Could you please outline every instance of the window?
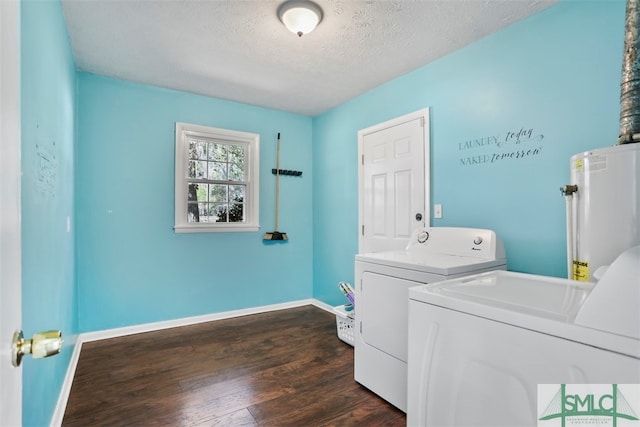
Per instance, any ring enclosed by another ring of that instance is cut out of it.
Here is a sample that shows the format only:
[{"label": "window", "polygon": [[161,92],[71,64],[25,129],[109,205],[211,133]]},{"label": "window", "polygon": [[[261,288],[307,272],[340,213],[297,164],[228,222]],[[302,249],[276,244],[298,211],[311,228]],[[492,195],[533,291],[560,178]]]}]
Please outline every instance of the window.
[{"label": "window", "polygon": [[181,123],[176,123],[175,142],[176,146],[175,169],[175,233],[250,231],[257,231],[259,227],[258,219],[259,209],[259,135],[255,134]]}]

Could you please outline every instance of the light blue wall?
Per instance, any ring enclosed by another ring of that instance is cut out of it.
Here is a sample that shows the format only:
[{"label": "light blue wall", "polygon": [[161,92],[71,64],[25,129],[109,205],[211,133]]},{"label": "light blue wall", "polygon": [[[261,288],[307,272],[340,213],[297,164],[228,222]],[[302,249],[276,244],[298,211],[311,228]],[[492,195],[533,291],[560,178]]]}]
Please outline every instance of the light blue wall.
[{"label": "light blue wall", "polygon": [[[91,331],[312,298],[312,167],[311,154],[312,120],[308,117],[132,83],[79,72],[78,110],[79,116],[77,182],[79,326],[82,331]],[[260,206],[260,232],[243,233],[175,234],[172,228],[174,218],[174,131],[175,121],[261,134]],[[262,235],[274,227],[275,176],[270,171],[275,167],[276,135],[282,133],[281,168],[304,171],[302,177],[282,177],[280,181],[280,229],[288,234],[290,241],[282,244],[264,244]]]},{"label": "light blue wall", "polygon": [[[313,154],[314,182],[314,296],[331,304],[342,303],[344,299],[336,290],[337,280],[353,280],[353,258],[358,249],[357,130],[426,107],[431,109],[431,156],[432,202],[443,204],[443,219],[432,220],[432,225],[493,228],[505,242],[509,270],[562,277],[566,275],[564,204],[559,188],[569,182],[569,156],[581,151],[614,144],[618,136],[619,98],[623,44],[625,1],[569,1],[563,2],[439,60],[383,85],[314,119]],[[504,144],[507,134],[530,128],[534,137],[519,144]],[[492,157],[530,149],[538,153],[522,158],[509,158],[491,161]],[[470,145],[465,142],[495,135],[502,144]],[[320,215],[321,210],[332,214]]]},{"label": "light blue wall", "polygon": [[[92,331],[314,297],[333,305],[345,302],[335,286],[339,280],[353,281],[353,258],[357,250],[357,130],[426,107],[431,107],[432,202],[443,204],[445,217],[432,225],[494,228],[505,241],[510,269],[564,277],[564,203],[558,188],[569,181],[568,158],[577,152],[614,143],[618,131],[619,89],[624,23],[624,1],[566,1],[450,55],[373,90],[314,119],[291,114],[75,72],[60,4],[56,1],[22,1],[23,185],[23,327],[28,335],[40,329],[62,328],[70,345],[77,330]],[[261,134],[261,232],[177,235],[173,231],[173,190],[174,124],[176,120]],[[24,425],[41,425],[49,423],[72,348],[67,346],[61,356],[40,361],[24,360]],[[282,132],[282,168],[304,171],[302,178],[282,177],[280,228],[291,237],[287,244],[264,245],[261,234],[273,230],[275,143],[276,132]],[[469,146],[464,143],[493,135],[503,142],[507,134],[523,128],[544,137],[516,144]],[[530,157],[464,165],[529,147],[540,152]],[[66,232],[66,216],[71,217],[72,231]]]},{"label": "light blue wall", "polygon": [[[37,360],[27,357],[23,358],[23,422],[25,426],[40,426],[49,424],[70,359],[77,330],[76,319],[74,244],[74,149],[75,69],[61,6],[59,1],[22,1],[21,9],[22,174],[22,327],[27,338],[40,330],[61,329],[66,343],[59,356]],[[67,232],[67,216],[71,222],[71,230]]]}]

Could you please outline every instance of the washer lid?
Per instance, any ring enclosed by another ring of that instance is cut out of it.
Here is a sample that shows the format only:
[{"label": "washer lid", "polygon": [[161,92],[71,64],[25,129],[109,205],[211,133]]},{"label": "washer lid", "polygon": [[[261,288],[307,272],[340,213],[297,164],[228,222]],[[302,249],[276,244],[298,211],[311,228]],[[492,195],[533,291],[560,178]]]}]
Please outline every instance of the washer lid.
[{"label": "washer lid", "polygon": [[414,254],[403,251],[397,251],[393,252],[384,252],[365,254],[359,254],[355,256],[356,261],[366,262],[413,270],[446,276],[463,273],[471,273],[493,267],[504,266],[506,263],[505,259],[497,259],[491,260],[462,256],[440,254],[434,253],[426,255],[417,256]]},{"label": "washer lid", "polygon": [[551,335],[640,358],[640,340],[576,324],[575,320],[577,314],[594,287],[593,283],[504,271],[493,271],[484,273],[417,286],[409,289],[409,300],[417,301]]},{"label": "washer lid", "polygon": [[520,313],[525,313],[545,318],[564,321],[572,321],[593,287],[592,283],[579,282],[555,278],[503,271],[496,271],[430,284],[419,292],[415,292],[410,298],[445,306],[456,305],[457,300],[464,301],[464,307],[472,307],[474,313],[481,315],[486,312],[491,312],[494,308]]}]

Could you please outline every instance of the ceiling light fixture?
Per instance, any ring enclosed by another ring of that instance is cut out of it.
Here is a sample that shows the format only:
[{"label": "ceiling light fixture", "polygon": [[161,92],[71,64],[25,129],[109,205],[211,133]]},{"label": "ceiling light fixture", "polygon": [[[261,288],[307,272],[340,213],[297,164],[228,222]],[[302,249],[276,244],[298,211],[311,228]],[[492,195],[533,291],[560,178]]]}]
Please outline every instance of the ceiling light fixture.
[{"label": "ceiling light fixture", "polygon": [[277,12],[279,18],[286,27],[292,32],[296,34],[300,37],[304,34],[307,34],[314,30],[323,17],[322,9],[314,2],[307,0],[289,0],[280,5]]}]

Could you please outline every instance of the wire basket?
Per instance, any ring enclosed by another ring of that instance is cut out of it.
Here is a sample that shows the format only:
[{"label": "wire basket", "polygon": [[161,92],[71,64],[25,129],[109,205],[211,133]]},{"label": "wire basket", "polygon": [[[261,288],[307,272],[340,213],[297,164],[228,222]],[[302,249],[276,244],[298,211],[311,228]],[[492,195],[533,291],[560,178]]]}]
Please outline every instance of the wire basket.
[{"label": "wire basket", "polygon": [[354,323],[355,312],[351,311],[347,312],[345,308],[345,304],[340,306],[334,307],[333,311],[335,312],[336,316],[337,336],[343,341],[352,346],[354,346],[355,337],[354,334]]}]

